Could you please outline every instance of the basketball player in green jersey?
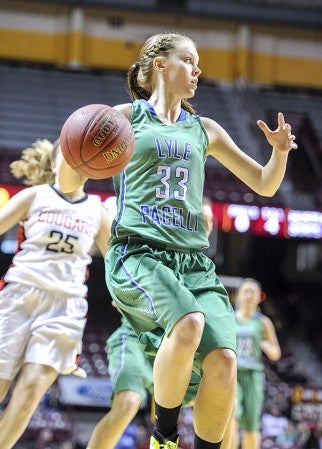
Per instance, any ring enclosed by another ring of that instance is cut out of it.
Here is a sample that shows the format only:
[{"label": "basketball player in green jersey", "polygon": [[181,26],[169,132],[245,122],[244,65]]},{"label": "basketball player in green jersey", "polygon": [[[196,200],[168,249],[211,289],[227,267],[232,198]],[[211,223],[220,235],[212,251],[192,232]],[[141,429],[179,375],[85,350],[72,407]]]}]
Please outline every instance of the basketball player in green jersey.
[{"label": "basketball player in green jersey", "polygon": [[[142,349],[137,336],[129,325],[124,317],[121,317],[121,324],[109,337],[106,343],[106,349],[108,361],[108,370],[112,385],[112,392],[111,407],[109,411],[97,424],[94,428],[86,449],[114,449],[126,429],[138,412],[142,403],[147,399],[148,391],[153,397],[153,379],[152,364],[145,355]],[[210,199],[203,197],[203,215],[208,237],[212,231],[214,218]],[[184,400],[184,405],[192,406],[196,392],[196,380],[192,378]],[[110,196],[103,203],[111,219],[116,215],[116,201],[114,196]],[[228,445],[226,449],[232,449]]]},{"label": "basketball player in green jersey", "polygon": [[236,298],[236,308],[237,356],[237,382],[238,382],[237,393],[236,420],[242,432],[242,449],[259,449],[261,440],[259,431],[260,427],[260,420],[264,399],[264,366],[262,358],[262,352],[264,352],[270,360],[276,361],[281,357],[281,352],[274,326],[271,320],[259,311],[258,306],[262,299],[262,291],[261,286],[256,280],[249,278],[244,278],[238,288]]},{"label": "basketball player in green jersey", "polygon": [[[189,384],[192,369],[201,380],[194,406],[195,449],[219,449],[234,406],[236,390],[236,339],[234,314],[225,288],[216,275],[214,263],[202,251],[209,244],[202,215],[202,198],[205,174],[204,165],[208,155],[215,158],[257,193],[266,196],[274,195],[284,176],[289,151],[297,147],[289,124],[285,123],[283,114],[279,113],[277,130],[272,130],[262,121],[256,122],[273,149],[266,166],[260,165],[237,146],[219,124],[212,119],[198,116],[187,99],[195,95],[200,74],[199,57],[195,44],[186,36],[174,33],[164,33],[149,37],[141,49],[137,62],[128,71],[128,83],[134,102],[116,106],[130,121],[134,131],[136,142],[133,158],[121,173],[113,178],[117,199],[118,211],[112,227],[113,236],[106,257],[106,282],[113,299],[138,336],[147,353],[154,357],[155,426],[150,445],[152,449],[176,449],[178,445],[177,422],[182,402]],[[66,163],[60,177],[61,188],[67,191],[87,180],[74,171]]]}]

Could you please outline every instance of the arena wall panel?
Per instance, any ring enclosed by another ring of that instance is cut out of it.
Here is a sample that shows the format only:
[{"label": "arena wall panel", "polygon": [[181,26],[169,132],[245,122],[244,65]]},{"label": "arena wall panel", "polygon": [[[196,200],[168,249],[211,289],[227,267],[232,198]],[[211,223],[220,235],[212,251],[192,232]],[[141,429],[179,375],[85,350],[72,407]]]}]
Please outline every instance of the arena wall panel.
[{"label": "arena wall panel", "polygon": [[85,68],[126,70],[136,59],[138,51],[148,36],[155,33],[167,31],[176,31],[191,36],[197,43],[200,55],[202,76],[206,79],[231,83],[241,78],[252,83],[262,84],[285,85],[297,87],[322,88],[322,30],[284,26],[244,23],[196,17],[172,16],[168,14],[138,13],[126,11],[100,8],[79,8],[60,5],[45,5],[40,3],[14,2],[3,0],[0,7],[0,58],[5,60],[24,61]]}]

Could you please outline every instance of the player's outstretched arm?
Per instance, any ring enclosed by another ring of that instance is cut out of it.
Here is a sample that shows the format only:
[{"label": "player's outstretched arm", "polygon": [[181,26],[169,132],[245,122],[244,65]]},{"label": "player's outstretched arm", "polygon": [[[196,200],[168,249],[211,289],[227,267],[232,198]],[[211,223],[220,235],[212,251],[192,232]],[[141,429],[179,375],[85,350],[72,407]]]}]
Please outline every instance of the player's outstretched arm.
[{"label": "player's outstretched arm", "polygon": [[57,176],[60,188],[63,193],[69,193],[73,192],[83,185],[89,179],[83,176],[82,176],[70,167],[67,163],[62,154],[58,159],[56,163],[57,163]]},{"label": "player's outstretched arm", "polygon": [[24,189],[17,193],[7,202],[0,208],[0,236],[16,225],[26,217],[35,194],[33,186],[28,188]]},{"label": "player's outstretched arm", "polygon": [[289,151],[297,148],[295,141],[295,137],[291,132],[291,126],[285,122],[283,113],[278,113],[278,125],[275,130],[271,130],[264,122],[259,120],[257,124],[264,134],[267,140],[272,146],[272,151],[271,156],[266,165],[262,166],[240,149],[221,126],[213,120],[208,118],[202,118],[206,130],[209,138],[209,148],[208,153],[219,161],[247,185],[258,194],[269,197],[274,195],[279,187],[284,177],[287,161]]}]

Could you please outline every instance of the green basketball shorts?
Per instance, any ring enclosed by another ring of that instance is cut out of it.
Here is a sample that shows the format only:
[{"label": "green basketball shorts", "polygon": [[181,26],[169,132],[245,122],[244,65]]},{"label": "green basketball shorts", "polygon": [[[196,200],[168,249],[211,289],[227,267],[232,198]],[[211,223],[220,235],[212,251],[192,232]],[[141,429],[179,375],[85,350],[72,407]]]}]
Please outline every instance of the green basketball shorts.
[{"label": "green basketball shorts", "polygon": [[113,395],[121,391],[128,390],[135,391],[140,394],[142,401],[146,399],[147,391],[153,394],[153,378],[152,367],[142,349],[136,335],[130,327],[123,324],[115,330],[107,340],[106,345],[106,350],[108,358],[108,370],[113,386]]},{"label": "green basketball shorts", "polygon": [[238,370],[237,377],[237,403],[235,416],[237,421],[238,421],[241,429],[248,432],[257,432],[260,428],[260,421],[264,400],[264,381],[265,381],[263,372],[244,369],[246,370]]},{"label": "green basketball shorts", "polygon": [[227,293],[223,285],[215,273],[215,265],[203,252],[164,250],[147,244],[125,243],[117,242],[112,244],[105,257],[106,279],[107,286],[114,301],[137,335],[147,354],[154,356],[161,343],[163,336],[169,334],[177,322],[185,315],[192,312],[202,312],[205,317],[205,325],[202,338],[195,356],[194,370],[197,374],[201,374],[201,366],[204,359],[212,350],[220,348],[229,348],[236,351],[236,337],[234,313]]}]

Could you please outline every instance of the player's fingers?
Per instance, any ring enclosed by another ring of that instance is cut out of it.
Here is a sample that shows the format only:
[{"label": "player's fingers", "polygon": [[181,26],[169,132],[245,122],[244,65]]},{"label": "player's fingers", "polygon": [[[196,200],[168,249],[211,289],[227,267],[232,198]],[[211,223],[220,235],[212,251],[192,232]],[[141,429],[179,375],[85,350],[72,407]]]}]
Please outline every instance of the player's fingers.
[{"label": "player's fingers", "polygon": [[266,134],[267,133],[272,132],[265,122],[261,120],[257,120],[257,124],[262,131]]},{"label": "player's fingers", "polygon": [[284,128],[287,132],[290,137],[291,134],[291,125],[287,123],[286,123],[284,127]]},{"label": "player's fingers", "polygon": [[298,146],[295,141],[296,137],[295,135],[290,135],[289,137],[291,148],[296,149],[298,148]]},{"label": "player's fingers", "polygon": [[285,121],[284,116],[282,112],[279,112],[278,115],[278,125],[280,129],[283,129],[285,125]]}]

